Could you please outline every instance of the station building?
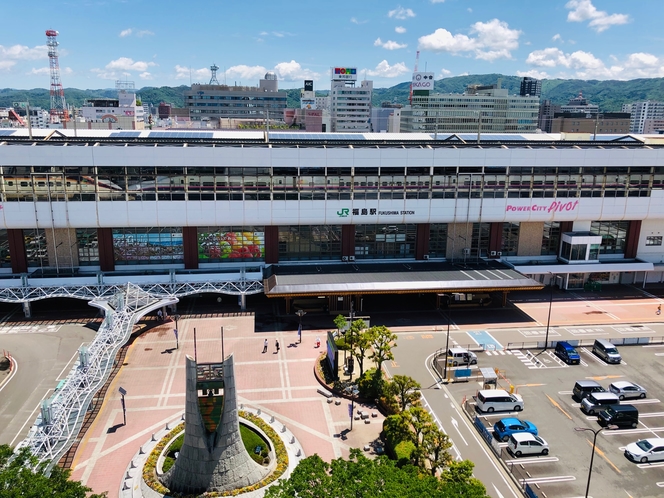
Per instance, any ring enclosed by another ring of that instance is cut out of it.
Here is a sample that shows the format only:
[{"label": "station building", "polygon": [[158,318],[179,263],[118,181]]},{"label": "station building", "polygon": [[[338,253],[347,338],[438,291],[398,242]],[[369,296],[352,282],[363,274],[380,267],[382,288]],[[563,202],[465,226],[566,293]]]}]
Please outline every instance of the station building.
[{"label": "station building", "polygon": [[247,293],[264,293],[269,297],[286,298],[288,309],[308,307],[314,299],[327,311],[347,310],[368,294],[415,293],[435,295],[438,304],[505,298],[510,291],[555,285],[569,290],[610,283],[646,284],[664,281],[664,137],[660,135],[574,135],[571,141],[563,134],[485,134],[478,138],[476,134],[337,134],[333,133],[132,131],[34,130],[31,140],[26,130],[0,129],[0,300],[25,302],[57,295],[87,298],[90,294],[103,295],[128,281],[175,297],[204,291],[238,295],[241,306]]}]

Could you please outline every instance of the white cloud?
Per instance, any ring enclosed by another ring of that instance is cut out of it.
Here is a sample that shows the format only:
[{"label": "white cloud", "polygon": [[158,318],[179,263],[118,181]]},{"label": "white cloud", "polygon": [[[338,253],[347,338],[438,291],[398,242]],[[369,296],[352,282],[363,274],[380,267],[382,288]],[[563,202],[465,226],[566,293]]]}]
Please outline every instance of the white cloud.
[{"label": "white cloud", "polygon": [[131,28],[127,28],[129,29],[122,30],[119,35],[119,37],[126,37],[131,35],[133,31]]},{"label": "white cloud", "polygon": [[144,80],[149,80],[153,79],[153,77],[151,73],[146,71],[139,74],[139,77]]},{"label": "white cloud", "polygon": [[9,70],[17,63],[14,61],[4,60],[0,60],[0,70],[8,71]]},{"label": "white cloud", "polygon": [[627,24],[630,20],[629,16],[625,14],[609,14],[605,11],[600,11],[592,4],[591,0],[571,0],[564,6],[570,10],[567,19],[568,22],[579,22],[590,21],[588,25],[590,28],[596,30],[598,33],[606,30],[615,25]]},{"label": "white cloud", "polygon": [[153,36],[154,34],[155,33],[149,30],[141,30],[136,33],[136,37]]},{"label": "white cloud", "polygon": [[399,34],[403,34],[407,31],[405,27],[400,26],[396,26],[398,27],[395,27],[395,32]]},{"label": "white cloud", "polygon": [[630,54],[623,60],[613,57],[610,65],[596,57],[592,53],[579,50],[571,53],[565,53],[556,48],[547,48],[547,49],[535,51],[529,54],[526,63],[539,67],[567,69],[573,71],[572,77],[583,79],[613,79],[624,80],[638,78],[645,78],[664,77],[664,59],[648,53],[639,52]]},{"label": "white cloud", "polygon": [[36,46],[32,48],[22,45],[15,45],[7,47],[0,45],[0,62],[8,60],[31,60],[48,59],[48,49],[46,45]]},{"label": "white cloud", "polygon": [[42,67],[40,68],[33,68],[27,73],[25,74],[32,75],[49,75],[50,73],[50,68],[48,67]]},{"label": "white cloud", "polygon": [[388,17],[403,20],[417,16],[412,9],[405,9],[400,6],[395,9],[388,12]]},{"label": "white cloud", "polygon": [[151,36],[155,33],[149,30],[142,30],[134,31],[131,27],[120,32],[119,37],[127,37],[132,35],[133,34],[137,37]]},{"label": "white cloud", "polygon": [[538,79],[545,79],[550,78],[549,74],[544,71],[532,70],[528,70],[530,71],[518,71],[516,72],[517,76],[522,77],[530,77]]},{"label": "white cloud", "polygon": [[142,72],[146,71],[149,67],[156,66],[155,62],[134,61],[130,58],[125,57],[121,57],[113,61],[112,61],[105,66],[105,69],[110,70],[136,71],[140,71]]},{"label": "white cloud", "polygon": [[283,62],[276,65],[275,64],[274,71],[279,79],[290,81],[296,81],[306,79],[319,79],[320,75],[307,69],[303,69],[300,64],[293,60],[289,62]]},{"label": "white cloud", "polygon": [[444,0],[430,0],[432,4],[443,3],[446,1]]},{"label": "white cloud", "polygon": [[258,66],[236,65],[238,66],[233,66],[226,70],[226,76],[232,79],[257,81],[259,79],[263,78],[268,70],[262,66]]},{"label": "white cloud", "polygon": [[443,68],[440,72],[438,78],[438,79],[445,78],[451,75],[452,74],[451,71],[448,70]]},{"label": "white cloud", "polygon": [[363,20],[365,21],[361,21],[354,17],[353,16],[350,20],[351,23],[359,25],[365,24],[369,21]]},{"label": "white cloud", "polygon": [[430,50],[436,52],[447,52],[457,55],[466,52],[472,52],[476,59],[481,59],[491,61],[501,58],[511,58],[511,51],[517,49],[519,45],[518,40],[522,32],[520,30],[510,29],[507,23],[496,19],[485,23],[477,22],[472,25],[470,31],[471,36],[475,33],[475,37],[459,34],[454,35],[444,28],[439,28],[433,33],[419,38],[419,48],[423,50]]},{"label": "white cloud", "polygon": [[561,36],[560,34],[556,34],[552,37],[552,41],[559,41],[557,40],[563,41],[561,40]]},{"label": "white cloud", "polygon": [[394,65],[390,65],[386,60],[384,60],[378,64],[375,69],[364,69],[363,71],[369,76],[376,77],[389,78],[393,78],[409,72],[409,70],[406,65],[402,62],[396,63]]},{"label": "white cloud", "polygon": [[184,80],[189,80],[191,77],[191,81],[199,82],[203,81],[208,82],[211,76],[210,70],[208,68],[192,69],[193,68],[177,65],[175,67],[175,79]]},{"label": "white cloud", "polygon": [[379,38],[377,38],[374,43],[374,46],[379,46],[385,49],[390,50],[395,50],[405,48],[407,47],[407,44],[400,44],[397,42],[390,40],[384,42]]}]

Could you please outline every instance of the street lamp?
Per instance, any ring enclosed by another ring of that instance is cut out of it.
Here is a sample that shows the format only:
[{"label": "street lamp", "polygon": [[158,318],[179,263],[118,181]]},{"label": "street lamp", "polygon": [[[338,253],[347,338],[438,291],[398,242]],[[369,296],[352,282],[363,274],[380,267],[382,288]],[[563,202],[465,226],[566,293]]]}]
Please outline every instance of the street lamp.
[{"label": "street lamp", "polygon": [[351,350],[346,367],[350,375],[350,381],[352,381],[353,372],[354,368],[353,349],[353,331],[354,309],[354,302],[351,296],[350,307],[350,326],[349,330],[350,334],[350,342],[349,340]]},{"label": "street lamp", "polygon": [[593,464],[594,456],[595,452],[597,435],[604,429],[609,429],[613,430],[619,427],[615,425],[609,425],[605,428],[600,427],[597,431],[590,428],[576,427],[573,429],[578,432],[585,431],[592,432],[594,436],[593,435],[592,451],[589,468],[588,474],[587,485],[585,493],[585,498],[588,498],[590,484],[591,480]]},{"label": "street lamp", "polygon": [[296,314],[299,318],[298,338],[298,343],[301,343],[302,327],[302,317],[307,313],[303,310],[301,309],[296,312]]},{"label": "street lamp", "polygon": [[548,272],[550,278],[549,280],[550,294],[548,314],[546,331],[545,340],[544,351],[546,351],[548,347],[548,343],[550,324],[553,296],[554,277],[552,272]]},{"label": "street lamp", "polygon": [[126,413],[125,396],[127,392],[124,388],[120,387],[119,386],[118,392],[120,393],[121,397],[121,404],[123,412],[123,425],[126,426]]},{"label": "street lamp", "polygon": [[179,340],[178,333],[179,335],[178,322],[179,318],[180,320],[180,315],[176,313],[173,317],[175,321],[175,326],[174,333],[176,341],[176,349],[179,349]]},{"label": "street lamp", "polygon": [[443,377],[445,380],[447,377],[447,373],[448,355],[449,347],[450,325],[451,320],[450,315],[450,310],[449,307],[446,314],[447,316],[447,326],[446,343],[444,355],[445,357]]}]

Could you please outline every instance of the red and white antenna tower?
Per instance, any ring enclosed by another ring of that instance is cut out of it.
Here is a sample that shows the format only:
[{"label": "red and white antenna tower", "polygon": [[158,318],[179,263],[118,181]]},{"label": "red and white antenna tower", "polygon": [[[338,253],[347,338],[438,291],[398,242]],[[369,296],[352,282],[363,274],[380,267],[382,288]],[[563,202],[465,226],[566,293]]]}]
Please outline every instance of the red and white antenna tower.
[{"label": "red and white antenna tower", "polygon": [[[420,51],[418,50],[416,53],[416,59],[414,69],[414,73],[418,73],[418,67]],[[413,89],[412,80],[411,82],[410,89],[409,102],[412,106]]]},{"label": "red and white antenna tower", "polygon": [[46,31],[50,72],[50,77],[51,81],[50,86],[50,110],[51,122],[67,122],[69,117],[65,101],[64,90],[61,81],[57,47],[59,44],[56,38],[60,32],[55,30],[48,30]]}]

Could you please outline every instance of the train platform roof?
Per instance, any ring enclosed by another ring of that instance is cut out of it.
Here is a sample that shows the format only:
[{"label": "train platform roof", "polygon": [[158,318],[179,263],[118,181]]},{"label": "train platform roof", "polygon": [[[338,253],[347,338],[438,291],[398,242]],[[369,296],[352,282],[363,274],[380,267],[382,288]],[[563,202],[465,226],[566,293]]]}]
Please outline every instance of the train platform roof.
[{"label": "train platform roof", "polygon": [[337,264],[303,265],[273,264],[265,270],[265,294],[269,297],[294,297],[301,296],[424,293],[434,293],[447,294],[456,292],[475,293],[484,292],[526,290],[539,290],[543,288],[543,284],[525,276],[512,268],[499,262],[482,260],[478,262],[415,262],[393,263],[364,263],[352,262]]}]

